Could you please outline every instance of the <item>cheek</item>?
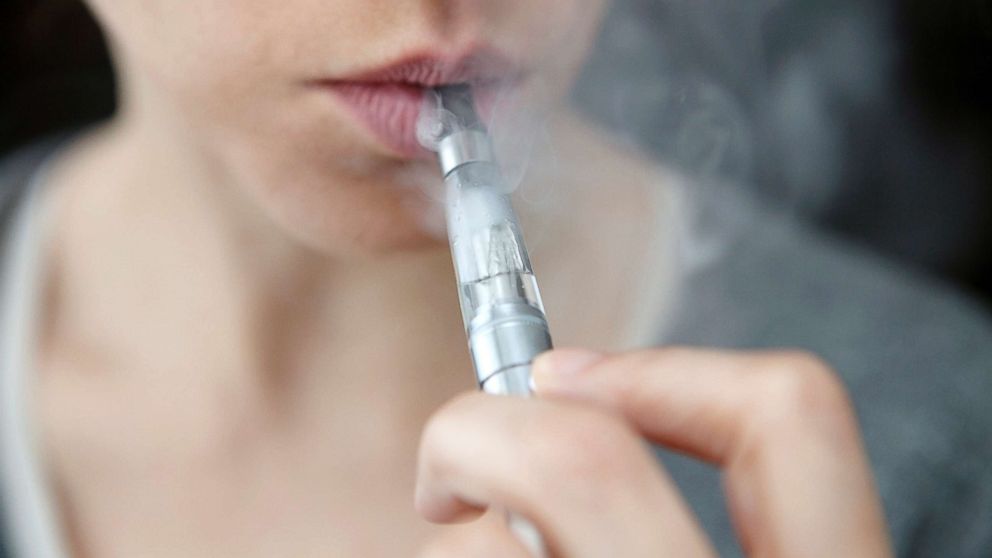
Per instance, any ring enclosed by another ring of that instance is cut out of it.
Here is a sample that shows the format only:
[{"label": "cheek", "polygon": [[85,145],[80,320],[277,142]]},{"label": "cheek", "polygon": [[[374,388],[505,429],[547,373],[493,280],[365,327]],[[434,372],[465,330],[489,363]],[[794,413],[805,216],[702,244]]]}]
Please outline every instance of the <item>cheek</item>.
[{"label": "cheek", "polygon": [[172,0],[93,0],[92,6],[115,46],[115,53],[128,75],[137,77],[167,101],[201,113],[200,117],[214,115],[227,109],[251,116],[251,102],[264,99],[281,87],[287,87],[284,75],[291,74],[284,62],[297,46],[286,39],[287,31],[295,26],[293,1],[249,0],[207,0],[177,4]]},{"label": "cheek", "polygon": [[567,89],[584,60],[588,50],[593,42],[602,17],[603,3],[596,1],[570,0],[514,0],[513,5],[501,2],[495,10],[502,21],[501,28],[506,29],[515,51],[524,53],[556,94],[561,94]]},{"label": "cheek", "polygon": [[315,37],[324,38],[324,33],[314,34],[313,29],[334,29],[334,25],[325,21],[335,2],[326,2],[322,8],[313,5],[314,0],[202,0],[177,6],[173,0],[98,0],[100,15],[117,46],[116,53],[125,70],[145,91],[139,91],[139,97],[167,115],[184,131],[191,132],[198,144],[244,171],[257,172],[268,166],[282,173],[309,172],[323,174],[335,167],[329,153],[349,155],[347,138],[339,138],[336,114],[327,112],[321,99],[309,95],[301,83],[313,74],[305,64],[327,50],[314,49]]}]

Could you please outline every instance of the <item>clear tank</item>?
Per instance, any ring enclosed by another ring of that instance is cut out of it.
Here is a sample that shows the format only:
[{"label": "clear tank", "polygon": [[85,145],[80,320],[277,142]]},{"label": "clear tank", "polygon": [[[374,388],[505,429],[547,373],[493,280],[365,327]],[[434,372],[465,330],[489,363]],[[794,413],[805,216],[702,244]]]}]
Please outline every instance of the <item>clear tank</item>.
[{"label": "clear tank", "polygon": [[463,316],[469,331],[474,320],[488,309],[501,304],[525,303],[543,314],[543,305],[512,206],[497,167],[486,163],[472,163],[455,170],[447,179],[448,224],[449,236],[459,284]]}]

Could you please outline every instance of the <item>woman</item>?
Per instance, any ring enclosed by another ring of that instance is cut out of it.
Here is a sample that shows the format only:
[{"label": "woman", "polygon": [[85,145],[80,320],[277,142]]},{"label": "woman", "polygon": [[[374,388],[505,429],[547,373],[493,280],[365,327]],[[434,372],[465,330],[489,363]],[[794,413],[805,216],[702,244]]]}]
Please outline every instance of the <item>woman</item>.
[{"label": "woman", "polygon": [[[556,556],[708,556],[741,546],[748,555],[885,556],[892,552],[881,504],[884,500],[896,550],[966,556],[990,542],[985,445],[990,327],[949,294],[720,195],[683,196],[673,179],[607,141],[561,103],[605,6],[576,0],[481,2],[469,0],[252,0],[200,3],[179,10],[168,0],[90,1],[111,43],[121,83],[121,107],[112,121],[53,148],[45,144],[7,162],[5,187],[13,199],[4,261],[4,502],[11,543],[26,556],[394,556],[526,556],[523,548],[492,509],[510,509],[533,521]],[[594,349],[553,351],[535,363],[536,400],[493,399],[474,393],[435,195],[435,166],[413,142],[416,107],[424,87],[470,81],[494,116],[507,104],[547,116],[557,166],[531,172],[532,198],[554,188],[552,203],[524,205],[557,343]],[[710,214],[738,235],[719,249],[687,241],[679,233]],[[734,352],[711,349],[623,350],[658,342],[737,347],[803,346],[827,360],[796,351]],[[718,478],[698,461],[721,467],[736,538],[722,511]],[[641,439],[697,458],[655,457]],[[881,499],[862,445],[855,415],[860,415]]]}]

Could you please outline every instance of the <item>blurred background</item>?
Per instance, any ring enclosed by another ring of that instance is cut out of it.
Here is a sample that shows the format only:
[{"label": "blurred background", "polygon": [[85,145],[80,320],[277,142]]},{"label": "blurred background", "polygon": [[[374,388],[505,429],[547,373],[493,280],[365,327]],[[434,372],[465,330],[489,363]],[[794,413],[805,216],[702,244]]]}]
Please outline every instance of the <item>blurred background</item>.
[{"label": "blurred background", "polygon": [[[596,50],[575,93],[576,105],[662,161],[698,178],[731,184],[818,227],[948,281],[992,307],[992,85],[992,7],[989,0],[615,0]],[[95,24],[77,0],[3,0],[0,13],[0,156],[41,136],[107,117],[114,108],[113,78],[105,45]]]}]

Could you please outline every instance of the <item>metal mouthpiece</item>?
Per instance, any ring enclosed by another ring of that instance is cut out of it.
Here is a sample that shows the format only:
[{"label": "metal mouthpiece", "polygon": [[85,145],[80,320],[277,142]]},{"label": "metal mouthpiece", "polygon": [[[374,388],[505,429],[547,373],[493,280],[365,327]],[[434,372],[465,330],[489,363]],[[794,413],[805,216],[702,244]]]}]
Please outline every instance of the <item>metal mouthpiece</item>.
[{"label": "metal mouthpiece", "polygon": [[442,173],[446,177],[458,168],[468,163],[479,162],[496,163],[492,144],[484,125],[477,113],[471,87],[465,83],[435,88],[439,101],[439,112],[450,114],[454,116],[447,125],[439,140],[437,148]]},{"label": "metal mouthpiece", "polygon": [[454,115],[457,126],[463,130],[474,129],[485,132],[485,127],[482,123],[477,113],[471,86],[467,84],[455,84],[434,88],[439,97],[441,108]]}]

